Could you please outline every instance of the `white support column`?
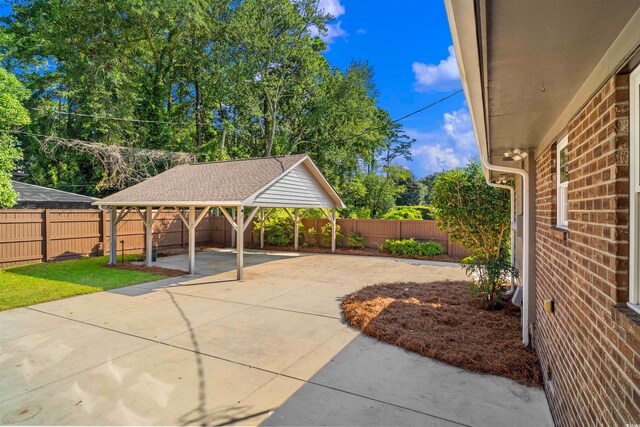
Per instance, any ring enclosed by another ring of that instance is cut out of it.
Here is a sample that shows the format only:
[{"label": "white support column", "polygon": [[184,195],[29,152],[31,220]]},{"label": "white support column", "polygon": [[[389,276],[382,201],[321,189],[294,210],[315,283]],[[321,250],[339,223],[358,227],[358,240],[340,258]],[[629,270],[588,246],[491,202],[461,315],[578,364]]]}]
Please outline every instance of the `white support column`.
[{"label": "white support column", "polygon": [[117,264],[117,222],[116,224],[117,218],[117,207],[113,206],[110,209],[110,237],[109,242],[110,246],[109,263],[112,264]]},{"label": "white support column", "polygon": [[261,212],[260,221],[261,225],[260,230],[260,245],[261,249],[264,248],[264,234],[265,214],[265,208],[261,208]]},{"label": "white support column", "polygon": [[145,217],[144,221],[145,227],[145,247],[146,251],[145,266],[152,266],[152,243],[153,237],[152,233],[153,223],[153,210],[151,206],[147,206],[145,210]]},{"label": "white support column", "polygon": [[331,212],[332,233],[331,237],[332,239],[332,252],[336,252],[336,237],[337,217],[337,213],[336,208],[333,208]]},{"label": "white support column", "polygon": [[[236,247],[236,236],[232,231],[231,236],[231,247]],[[235,208],[231,208],[231,217],[234,222],[235,222],[236,216],[236,210]]]},{"label": "white support column", "polygon": [[236,243],[237,253],[237,280],[243,280],[243,261],[244,253],[243,255],[244,247],[244,208],[240,206],[236,209],[238,213],[236,222],[237,226],[236,234],[237,233]]},{"label": "white support column", "polygon": [[298,251],[299,245],[299,209],[295,207],[294,212],[294,250]]},{"label": "white support column", "polygon": [[196,223],[195,206],[190,206],[188,216],[188,247],[189,269],[189,274],[195,274],[195,257],[196,235]]}]

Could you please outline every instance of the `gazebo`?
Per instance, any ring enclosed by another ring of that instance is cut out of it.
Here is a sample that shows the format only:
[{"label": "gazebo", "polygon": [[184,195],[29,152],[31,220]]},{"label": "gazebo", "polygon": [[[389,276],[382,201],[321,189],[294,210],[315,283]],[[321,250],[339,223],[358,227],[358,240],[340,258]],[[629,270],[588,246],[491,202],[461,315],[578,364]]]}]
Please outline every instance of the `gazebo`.
[{"label": "gazebo", "polygon": [[[160,213],[172,210],[176,212],[188,229],[188,246],[189,274],[195,274],[195,235],[196,227],[210,209],[218,207],[236,233],[237,271],[237,280],[243,280],[244,231],[257,215],[262,225],[274,208],[283,208],[294,220],[294,248],[298,250],[298,231],[301,220],[300,209],[316,208],[321,210],[332,224],[332,252],[336,249],[336,209],[346,206],[307,154],[295,155],[180,165],[114,194],[92,204],[110,211],[110,263],[115,265],[117,248],[117,225],[128,213],[135,212],[140,216],[145,226],[146,265],[150,265],[152,258],[152,226]],[[260,243],[264,247],[264,227],[261,227]]]}]

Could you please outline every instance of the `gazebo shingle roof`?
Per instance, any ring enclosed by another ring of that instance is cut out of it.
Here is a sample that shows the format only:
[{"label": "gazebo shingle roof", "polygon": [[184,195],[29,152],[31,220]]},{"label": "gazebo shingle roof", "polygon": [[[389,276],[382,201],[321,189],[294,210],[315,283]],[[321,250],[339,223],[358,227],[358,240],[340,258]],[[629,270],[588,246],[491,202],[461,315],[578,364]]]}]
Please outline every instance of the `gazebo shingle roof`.
[{"label": "gazebo shingle roof", "polygon": [[126,189],[100,200],[99,204],[152,203],[164,204],[168,201],[175,202],[240,202],[246,199],[264,187],[305,158],[306,154],[283,156],[183,165],[175,167]]}]

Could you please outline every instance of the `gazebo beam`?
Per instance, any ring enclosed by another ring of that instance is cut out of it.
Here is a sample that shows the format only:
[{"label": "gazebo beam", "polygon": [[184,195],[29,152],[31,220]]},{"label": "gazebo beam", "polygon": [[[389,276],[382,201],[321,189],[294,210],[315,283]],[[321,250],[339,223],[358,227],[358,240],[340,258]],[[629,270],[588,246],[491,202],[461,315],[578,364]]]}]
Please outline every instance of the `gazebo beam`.
[{"label": "gazebo beam", "polygon": [[117,264],[117,207],[113,206],[110,209],[110,236],[109,241],[110,245],[109,262],[111,264]]},{"label": "gazebo beam", "polygon": [[261,226],[260,227],[260,248],[263,249],[264,247],[264,233],[265,213],[265,208],[261,208],[260,221]]},{"label": "gazebo beam", "polygon": [[152,263],[153,237],[153,210],[151,206],[147,206],[145,210],[144,227],[145,225],[145,250],[146,248],[145,265],[150,267]]},{"label": "gazebo beam", "polygon": [[237,209],[237,223],[236,232],[237,236],[236,240],[237,264],[237,280],[243,280],[243,273],[244,251],[244,209],[241,205]]},{"label": "gazebo beam", "polygon": [[196,225],[195,206],[190,206],[188,216],[188,248],[189,270],[189,274],[195,274],[195,257],[196,235],[195,233],[196,229]]}]

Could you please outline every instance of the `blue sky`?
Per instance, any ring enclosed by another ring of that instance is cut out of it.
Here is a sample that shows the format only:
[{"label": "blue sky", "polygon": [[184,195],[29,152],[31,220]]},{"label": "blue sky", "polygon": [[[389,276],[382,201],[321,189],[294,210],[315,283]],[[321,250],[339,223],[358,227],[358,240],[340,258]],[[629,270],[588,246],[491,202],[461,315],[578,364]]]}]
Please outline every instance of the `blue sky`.
[{"label": "blue sky", "polygon": [[[375,70],[375,81],[380,94],[380,106],[389,111],[392,118],[397,118],[423,107],[445,96],[461,87],[443,0],[405,0],[392,7],[384,0],[319,0],[319,7],[334,16],[327,35],[322,36],[329,45],[325,55],[332,65],[344,69],[353,59],[368,60]],[[469,159],[478,155],[468,110],[465,103],[463,94],[459,94],[434,107],[401,122],[408,135],[416,139],[411,162],[400,162],[408,167],[419,177],[438,171],[465,164]],[[0,15],[10,14],[10,6],[3,4],[0,8]]]},{"label": "blue sky", "polygon": [[[330,26],[328,35],[323,37],[329,46],[326,56],[333,65],[344,68],[354,59],[368,60],[375,70],[375,81],[380,94],[380,106],[390,112],[392,118],[397,118],[423,107],[445,96],[461,87],[443,0],[405,0],[390,8],[389,2],[380,0],[320,0],[320,7],[335,17]],[[471,158],[478,155],[468,110],[462,93],[434,107],[401,122],[407,133],[417,141],[413,148],[413,160],[405,164],[419,177],[437,171],[464,164]]]}]

